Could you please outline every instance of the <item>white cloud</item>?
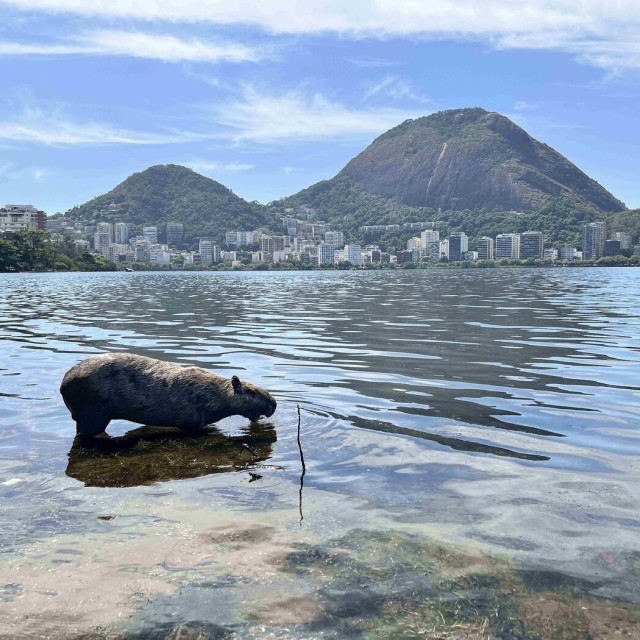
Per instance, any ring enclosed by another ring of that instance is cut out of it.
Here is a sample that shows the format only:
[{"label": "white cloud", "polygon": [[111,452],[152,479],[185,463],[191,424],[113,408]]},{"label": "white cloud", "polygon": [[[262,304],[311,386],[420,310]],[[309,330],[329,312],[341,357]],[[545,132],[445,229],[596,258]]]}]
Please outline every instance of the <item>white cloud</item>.
[{"label": "white cloud", "polygon": [[214,107],[213,115],[217,123],[227,128],[235,141],[269,142],[288,140],[308,140],[355,134],[379,134],[409,118],[427,114],[392,108],[370,109],[353,109],[332,101],[318,93],[308,97],[298,91],[274,95],[258,91],[254,86],[244,85],[241,99]]},{"label": "white cloud", "polygon": [[640,39],[640,3],[636,0],[425,0],[351,0],[347,2],[320,0],[271,0],[267,2],[252,0],[235,0],[231,2],[220,0],[136,0],[17,0],[0,0],[1,4],[24,10],[38,10],[57,13],[66,12],[89,16],[132,18],[153,21],[188,22],[207,22],[220,25],[252,25],[272,33],[296,34],[334,32],[353,37],[373,37],[416,36],[494,42],[501,47],[542,48],[569,52],[582,62],[615,72],[640,68],[637,44]]},{"label": "white cloud", "polygon": [[411,101],[423,103],[432,102],[420,93],[411,82],[393,75],[386,75],[383,79],[371,87],[364,95],[365,100],[378,97],[391,98],[392,100]]},{"label": "white cloud", "polygon": [[244,171],[254,168],[254,165],[246,163],[236,162],[223,162],[203,160],[194,160],[186,162],[178,163],[190,168],[199,173],[231,172]]},{"label": "white cloud", "polygon": [[19,167],[12,163],[7,163],[0,166],[0,175],[7,180],[29,179],[35,182],[43,182],[54,173],[51,169],[44,167],[37,166],[23,167]]},{"label": "white cloud", "polygon": [[161,60],[167,62],[207,62],[211,63],[228,62],[236,63],[247,62],[256,62],[268,56],[269,52],[263,48],[252,48],[238,43],[219,41],[205,41],[197,39],[183,39],[170,35],[163,35],[134,31],[108,30],[99,30],[72,37],[62,44],[29,44],[10,42],[0,42],[0,55],[117,55]]},{"label": "white cloud", "polygon": [[528,111],[536,109],[536,106],[528,102],[521,100],[516,102],[513,106],[513,110],[518,111]]},{"label": "white cloud", "polygon": [[298,167],[286,166],[282,168],[285,175],[291,175],[295,173],[305,172],[305,169]]},{"label": "white cloud", "polygon": [[0,141],[22,142],[64,146],[120,144],[141,145],[168,144],[203,139],[199,135],[188,132],[148,133],[113,127],[106,124],[94,122],[83,122],[71,119],[57,110],[48,113],[39,108],[25,107],[20,114],[0,121]]}]

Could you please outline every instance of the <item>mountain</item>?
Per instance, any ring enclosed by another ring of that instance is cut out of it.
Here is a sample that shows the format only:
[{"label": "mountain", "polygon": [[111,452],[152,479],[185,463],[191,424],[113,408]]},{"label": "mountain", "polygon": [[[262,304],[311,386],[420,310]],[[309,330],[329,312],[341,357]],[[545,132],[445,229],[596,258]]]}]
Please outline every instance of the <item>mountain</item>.
[{"label": "mountain", "polygon": [[611,212],[626,209],[623,204],[554,149],[536,140],[506,117],[477,108],[437,112],[427,117],[406,121],[377,138],[371,145],[347,164],[337,177],[350,179],[363,190],[404,205],[454,210],[473,209],[532,211],[540,209],[559,197],[567,198],[576,205]]},{"label": "mountain", "polygon": [[221,184],[182,166],[169,164],[152,166],[144,171],[132,175],[110,191],[70,210],[67,214],[74,219],[107,222],[125,221],[137,225],[158,225],[160,233],[164,232],[164,224],[168,221],[184,223],[187,243],[200,236],[208,236],[221,239],[225,231],[233,229],[255,229],[268,223],[266,207],[257,203],[246,201]]}]

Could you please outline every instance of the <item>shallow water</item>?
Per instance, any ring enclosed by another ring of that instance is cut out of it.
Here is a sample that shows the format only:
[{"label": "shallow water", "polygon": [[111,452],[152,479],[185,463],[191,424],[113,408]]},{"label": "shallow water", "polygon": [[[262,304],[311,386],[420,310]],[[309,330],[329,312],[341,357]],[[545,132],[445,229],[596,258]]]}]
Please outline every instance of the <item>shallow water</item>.
[{"label": "shallow water", "polygon": [[[543,630],[508,626],[507,619],[541,618],[527,599],[502,606],[499,626],[484,609],[477,619],[461,606],[458,620],[442,603],[472,602],[481,590],[486,604],[510,589],[521,594],[572,593],[576,603],[610,598],[636,605],[640,598],[640,269],[498,270],[479,271],[216,273],[0,274],[0,561],[0,633],[4,637],[266,637],[422,637],[441,624],[470,624],[468,637],[484,637],[492,624],[494,637],[545,637]],[[271,391],[280,403],[274,416],[250,428],[245,419],[229,418],[203,439],[153,432],[122,421],[110,424],[111,441],[93,449],[74,443],[74,426],[57,390],[65,371],[85,356],[106,351],[127,351],[240,376]],[[303,484],[296,435],[298,403],[306,468]],[[478,574],[499,581],[477,584]]]}]

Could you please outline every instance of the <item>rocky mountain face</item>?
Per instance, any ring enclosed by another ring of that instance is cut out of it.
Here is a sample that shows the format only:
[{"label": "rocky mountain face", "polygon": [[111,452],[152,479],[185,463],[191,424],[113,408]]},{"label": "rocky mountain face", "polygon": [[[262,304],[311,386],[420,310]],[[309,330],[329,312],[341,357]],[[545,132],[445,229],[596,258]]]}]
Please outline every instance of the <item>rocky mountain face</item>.
[{"label": "rocky mountain face", "polygon": [[475,209],[533,211],[543,208],[555,199],[569,200],[574,206],[594,208],[604,212],[621,211],[625,205],[555,150],[531,137],[528,133],[504,116],[477,108],[439,112],[423,118],[408,120],[377,138],[371,145],[347,164],[337,177],[351,179],[365,192],[381,196],[398,204],[447,210]]}]

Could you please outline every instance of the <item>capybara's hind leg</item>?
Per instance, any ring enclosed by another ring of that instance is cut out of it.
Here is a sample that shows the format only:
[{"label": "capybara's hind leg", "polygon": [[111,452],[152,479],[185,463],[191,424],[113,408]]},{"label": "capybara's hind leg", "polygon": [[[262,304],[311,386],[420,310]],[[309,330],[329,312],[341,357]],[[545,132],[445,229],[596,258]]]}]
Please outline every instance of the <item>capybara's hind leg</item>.
[{"label": "capybara's hind leg", "polygon": [[110,418],[100,411],[92,410],[84,410],[82,411],[77,411],[73,418],[76,420],[76,431],[77,435],[91,437],[97,436],[105,431],[110,421]]}]

